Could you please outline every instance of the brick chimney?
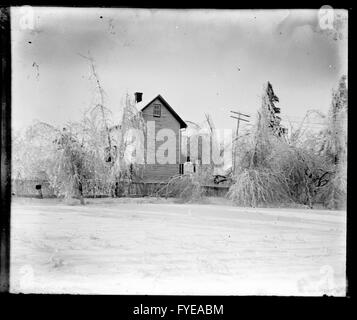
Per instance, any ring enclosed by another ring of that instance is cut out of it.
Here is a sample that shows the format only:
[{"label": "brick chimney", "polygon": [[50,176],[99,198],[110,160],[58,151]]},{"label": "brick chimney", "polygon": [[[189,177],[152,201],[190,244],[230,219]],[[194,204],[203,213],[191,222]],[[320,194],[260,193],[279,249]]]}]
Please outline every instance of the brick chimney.
[{"label": "brick chimney", "polygon": [[143,93],[139,92],[136,92],[134,93],[135,97],[135,102],[138,103],[142,101],[142,99]]}]

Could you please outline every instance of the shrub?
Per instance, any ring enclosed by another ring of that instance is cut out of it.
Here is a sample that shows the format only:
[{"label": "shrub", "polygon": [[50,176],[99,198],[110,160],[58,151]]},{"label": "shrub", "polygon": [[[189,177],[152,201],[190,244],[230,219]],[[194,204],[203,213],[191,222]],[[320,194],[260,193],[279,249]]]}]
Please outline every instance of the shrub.
[{"label": "shrub", "polygon": [[229,199],[233,201],[236,204],[242,206],[253,206],[253,207],[271,204],[292,202],[289,192],[289,187],[284,175],[272,172],[270,169],[258,168],[249,168],[247,169],[243,169],[236,177],[236,182],[231,186],[227,195]]},{"label": "shrub", "polygon": [[165,185],[155,192],[156,196],[174,197],[178,198],[186,202],[197,200],[203,197],[204,191],[202,187],[202,182],[199,175],[194,173],[195,174],[186,174],[173,176]]}]

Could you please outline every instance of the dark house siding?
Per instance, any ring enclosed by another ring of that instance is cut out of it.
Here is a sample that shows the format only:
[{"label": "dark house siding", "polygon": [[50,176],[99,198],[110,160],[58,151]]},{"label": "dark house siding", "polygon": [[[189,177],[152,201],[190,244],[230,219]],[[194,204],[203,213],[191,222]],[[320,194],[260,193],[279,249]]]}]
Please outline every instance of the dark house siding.
[{"label": "dark house siding", "polygon": [[[159,164],[156,160],[156,164],[146,164],[142,170],[141,178],[145,181],[151,182],[160,181],[167,181],[170,177],[179,173],[180,155],[180,137],[181,133],[180,129],[182,125],[166,106],[164,102],[158,97],[149,103],[150,104],[143,108],[143,117],[145,121],[155,121],[155,137],[160,130],[169,128],[175,132],[176,138],[176,164]],[[161,117],[155,117],[154,115],[154,105],[161,105]],[[161,144],[166,143],[161,141],[157,141],[155,145],[155,150],[148,150],[151,152],[155,152],[155,156],[158,149]],[[147,140],[145,136],[145,161],[147,158]]]}]

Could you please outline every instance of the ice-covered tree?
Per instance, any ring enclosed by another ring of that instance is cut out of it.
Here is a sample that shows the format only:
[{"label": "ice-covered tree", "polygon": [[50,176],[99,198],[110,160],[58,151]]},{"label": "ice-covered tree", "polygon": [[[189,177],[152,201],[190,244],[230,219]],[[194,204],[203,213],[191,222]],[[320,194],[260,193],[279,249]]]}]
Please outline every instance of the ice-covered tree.
[{"label": "ice-covered tree", "polygon": [[325,160],[330,166],[333,174],[330,182],[323,195],[322,195],[324,202],[328,202],[329,207],[334,208],[339,208],[344,207],[346,203],[347,185],[347,126],[348,104],[348,95],[347,78],[344,74],[340,79],[337,89],[333,90],[332,95],[332,100],[326,125],[326,127],[323,131],[324,139],[320,149],[320,154],[324,156]]}]

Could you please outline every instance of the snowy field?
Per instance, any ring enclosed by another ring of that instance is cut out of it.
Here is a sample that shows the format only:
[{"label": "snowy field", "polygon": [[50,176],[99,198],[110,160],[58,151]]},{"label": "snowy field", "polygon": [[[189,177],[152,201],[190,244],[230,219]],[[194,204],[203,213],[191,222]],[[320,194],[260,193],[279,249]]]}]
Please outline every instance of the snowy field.
[{"label": "snowy field", "polygon": [[86,206],[70,205],[51,199],[14,199],[12,203],[11,255],[11,292],[109,294],[261,295],[346,295],[345,265],[346,213],[342,211],[311,210],[305,209],[269,209],[239,208],[228,205],[206,204],[178,204],[168,200],[132,199],[91,199]]}]

